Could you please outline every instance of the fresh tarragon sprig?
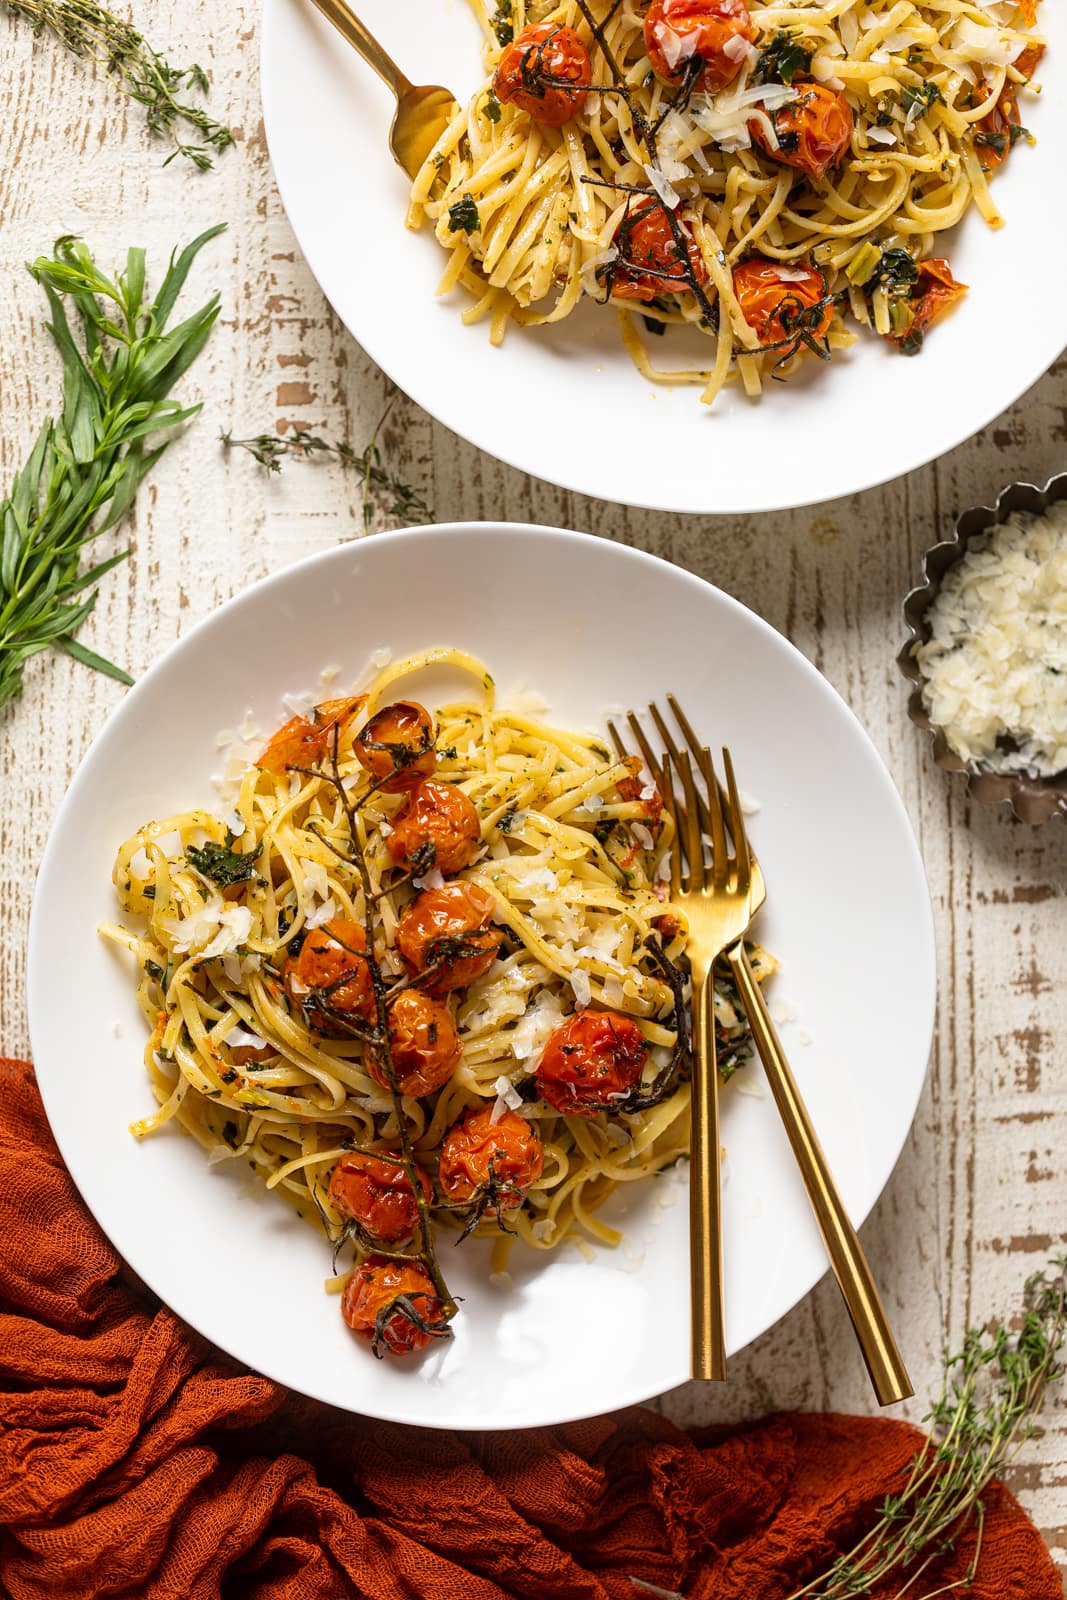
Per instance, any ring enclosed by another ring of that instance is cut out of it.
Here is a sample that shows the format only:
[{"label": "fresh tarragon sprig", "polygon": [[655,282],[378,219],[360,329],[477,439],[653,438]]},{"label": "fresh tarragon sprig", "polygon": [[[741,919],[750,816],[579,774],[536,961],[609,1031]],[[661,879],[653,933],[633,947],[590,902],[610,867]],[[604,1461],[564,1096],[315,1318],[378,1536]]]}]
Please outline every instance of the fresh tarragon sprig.
[{"label": "fresh tarragon sprig", "polygon": [[200,405],[181,406],[169,393],[204,347],[220,310],[218,294],[173,329],[167,326],[196,254],[225,224],[208,230],[173,258],[154,299],[146,304],[146,263],[143,249],[129,250],[124,272],[110,280],[96,265],[85,243],[69,235],[57,241],[53,257],[41,257],[27,268],[45,291],[51,312],[49,328],[63,359],[63,409],[60,418],[44,422],[28,459],[0,505],[0,707],[21,692],[25,661],[38,652],[56,645],[84,663],[129,684],[127,673],[81,645],[73,635],[94,607],[99,579],[130,553],[124,548],[83,569],[84,548],[116,525],[130,509],[139,484],[167,446],[157,436],[196,415]]},{"label": "fresh tarragon sprig", "polygon": [[0,0],[4,10],[11,16],[26,23],[36,35],[50,34],[77,57],[92,60],[124,93],[143,107],[150,131],[170,141],[174,147],[165,164],[181,155],[202,171],[212,166],[211,150],[219,151],[235,141],[231,130],[210,116],[202,107],[189,104],[184,98],[190,90],[206,93],[209,87],[207,75],[199,65],[176,68],[155,51],[131,23],[121,20],[91,0]]}]

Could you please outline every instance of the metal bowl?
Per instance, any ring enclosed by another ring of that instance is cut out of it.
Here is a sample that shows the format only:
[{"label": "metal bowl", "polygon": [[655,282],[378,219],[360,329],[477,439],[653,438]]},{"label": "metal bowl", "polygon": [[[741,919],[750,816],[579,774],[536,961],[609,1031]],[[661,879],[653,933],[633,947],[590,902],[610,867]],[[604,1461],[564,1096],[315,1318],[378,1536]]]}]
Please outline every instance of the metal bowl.
[{"label": "metal bowl", "polygon": [[1067,773],[1041,778],[991,773],[963,760],[949,746],[942,729],[932,722],[922,699],[923,675],[914,654],[917,645],[928,642],[931,632],[926,615],[948,570],[960,559],[969,544],[1019,510],[1041,514],[1054,502],[1067,500],[1067,473],[1053,477],[1043,489],[1028,483],[1014,483],[1001,492],[994,507],[977,507],[964,512],[957,520],[952,538],[933,547],[925,556],[923,566],[924,583],[908,594],[903,611],[911,635],[896,659],[905,677],[915,686],[909,700],[908,715],[916,725],[932,733],[934,761],[946,771],[967,774],[971,796],[983,803],[1010,803],[1016,815],[1024,822],[1036,824],[1067,813]]}]

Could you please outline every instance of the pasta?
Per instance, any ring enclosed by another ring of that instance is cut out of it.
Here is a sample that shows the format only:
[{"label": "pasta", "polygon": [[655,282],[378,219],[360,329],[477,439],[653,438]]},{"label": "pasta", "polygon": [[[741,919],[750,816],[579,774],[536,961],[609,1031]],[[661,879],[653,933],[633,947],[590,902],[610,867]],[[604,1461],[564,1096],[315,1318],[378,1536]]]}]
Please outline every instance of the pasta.
[{"label": "pasta", "polygon": [[[454,1309],[436,1261],[429,1224],[494,1233],[504,1251],[513,1236],[542,1251],[579,1237],[614,1245],[620,1236],[596,1215],[612,1190],[658,1172],[688,1152],[688,1042],[683,1008],[685,917],[668,903],[662,864],[673,827],[652,784],[595,737],[546,727],[531,709],[495,707],[492,679],[478,660],[443,648],[380,667],[364,691],[296,714],[254,758],[237,760],[230,812],[189,811],[146,824],[119,847],[113,876],[122,911],[140,924],[101,927],[136,958],[139,1001],[151,1031],[144,1059],[158,1108],[132,1127],[139,1138],[173,1123],[202,1144],[211,1163],[246,1162],[336,1244],[354,1243],[358,1267],[330,1281],[343,1294],[346,1318],[370,1273],[394,1287],[365,1326],[377,1349],[404,1349],[444,1329]],[[392,700],[390,686],[435,662],[469,671],[478,692],[430,716],[417,702]],[[748,1035],[726,976],[714,995],[721,1071],[728,1077],[748,1053]],[[754,948],[761,977],[774,964]]]},{"label": "pasta", "polygon": [[[992,227],[1002,225],[987,181],[1017,141],[1030,138],[1020,119],[1018,99],[1044,53],[1035,0],[776,0],[503,0],[494,13],[483,0],[469,0],[484,31],[489,81],[455,117],[414,179],[408,221],[416,229],[428,220],[449,257],[440,292],[462,285],[474,297],[463,321],[489,320],[491,342],[500,343],[510,323],[532,326],[561,322],[588,300],[614,306],[625,346],[642,374],[656,383],[698,385],[707,404],[735,377],[753,397],[770,376],[788,375],[806,351],[826,359],[855,340],[849,323],[873,330],[908,355],[917,352],[930,325],[965,292],[936,243],[974,205]],[[683,325],[705,335],[709,353],[695,365],[656,364],[638,327],[637,312],[650,334]]]}]

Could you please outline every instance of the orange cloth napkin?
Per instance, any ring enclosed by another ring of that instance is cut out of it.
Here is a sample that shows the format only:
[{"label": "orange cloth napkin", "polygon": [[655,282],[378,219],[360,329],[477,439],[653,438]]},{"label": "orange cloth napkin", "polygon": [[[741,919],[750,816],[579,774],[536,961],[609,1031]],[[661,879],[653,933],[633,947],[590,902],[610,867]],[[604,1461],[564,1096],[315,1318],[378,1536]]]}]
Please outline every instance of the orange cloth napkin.
[{"label": "orange cloth napkin", "polygon": [[[0,1061],[0,1590],[12,1599],[270,1600],[639,1600],[631,1575],[698,1600],[782,1600],[860,1534],[922,1436],[900,1421],[825,1415],[779,1415],[740,1430],[690,1436],[650,1411],[636,1410],[550,1431],[461,1435],[375,1423],[308,1402],[220,1356],[133,1282],[86,1212],[54,1146],[28,1064]],[[1006,1489],[989,1494],[978,1579],[971,1600],[1061,1600],[1061,1584],[1038,1534]],[[959,1552],[927,1574],[921,1592],[962,1573],[971,1553],[967,1540]]]}]

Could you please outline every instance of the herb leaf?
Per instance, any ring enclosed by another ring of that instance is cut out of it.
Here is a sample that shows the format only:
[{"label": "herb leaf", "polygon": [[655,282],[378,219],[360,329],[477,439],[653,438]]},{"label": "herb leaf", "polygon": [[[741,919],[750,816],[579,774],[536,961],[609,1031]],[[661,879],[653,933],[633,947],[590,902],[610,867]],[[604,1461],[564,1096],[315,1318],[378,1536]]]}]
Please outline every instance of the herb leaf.
[{"label": "herb leaf", "polygon": [[172,263],[154,302],[145,308],[145,260],[141,250],[130,250],[125,270],[112,280],[100,270],[83,241],[68,236],[56,241],[53,257],[41,257],[27,268],[45,291],[51,314],[49,329],[62,357],[64,375],[62,416],[44,424],[7,497],[0,501],[0,707],[20,693],[25,662],[53,644],[87,665],[129,683],[123,670],[92,652],[72,637],[94,607],[99,580],[130,552],[124,549],[83,570],[83,548],[113,527],[131,509],[138,486],[167,446],[155,437],[196,415],[200,405],[182,407],[167,396],[207,341],[220,310],[217,294],[175,329],[166,326],[188,270],[200,249],[223,228],[219,226],[204,232]]},{"label": "herb leaf", "polygon": [[462,231],[469,235],[479,230],[481,224],[477,206],[470,194],[464,194],[463,198],[449,207],[449,229],[453,232]]},{"label": "herb leaf", "polygon": [[945,104],[939,88],[930,81],[919,86],[905,85],[902,91],[902,103],[906,111],[906,124],[910,126],[936,104]]},{"label": "herb leaf", "polygon": [[513,9],[512,0],[500,0],[496,11],[490,20],[490,26],[500,46],[505,47],[514,40],[514,26],[512,21]]},{"label": "herb leaf", "polygon": [[752,82],[756,84],[775,82],[791,85],[797,74],[809,71],[814,52],[798,40],[795,35],[784,29],[779,29],[761,52],[752,75]]},{"label": "herb leaf", "polygon": [[244,853],[235,853],[229,845],[222,845],[209,840],[201,848],[191,844],[185,851],[187,858],[196,870],[220,887],[227,887],[248,881],[255,876],[254,865],[262,850],[262,842],[254,850]]}]

